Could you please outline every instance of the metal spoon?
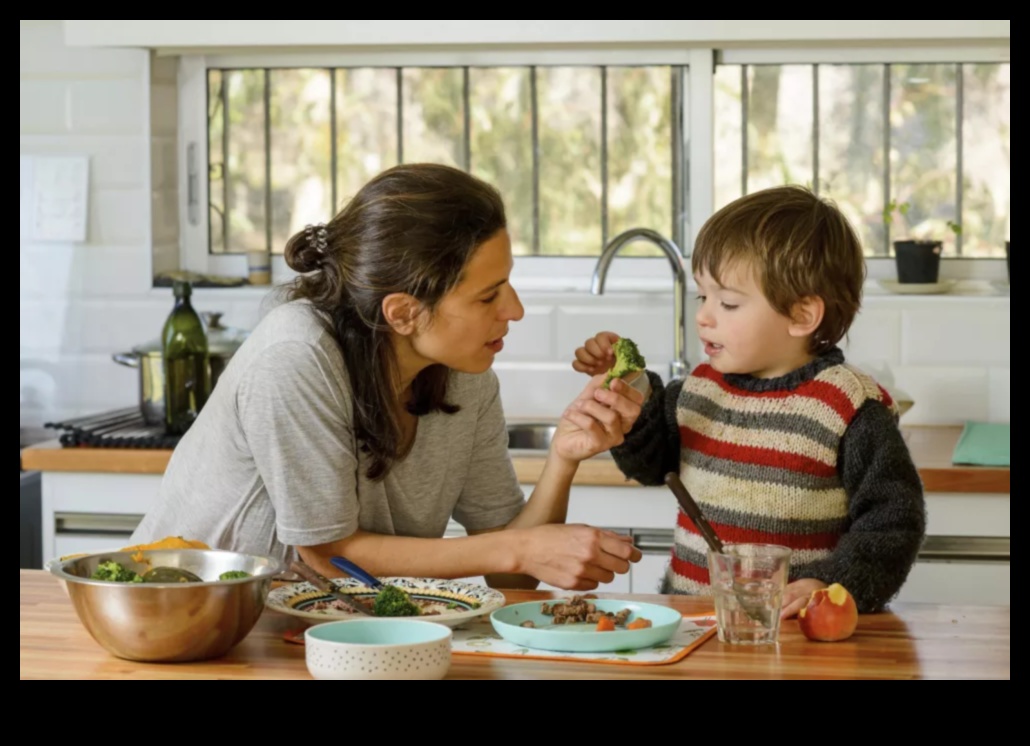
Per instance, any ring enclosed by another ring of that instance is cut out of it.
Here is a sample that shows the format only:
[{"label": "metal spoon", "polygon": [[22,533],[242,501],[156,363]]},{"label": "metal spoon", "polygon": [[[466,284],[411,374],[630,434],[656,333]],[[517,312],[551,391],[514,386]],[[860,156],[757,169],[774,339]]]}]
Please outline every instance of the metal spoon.
[{"label": "metal spoon", "polygon": [[[680,505],[697,527],[711,550],[720,554],[724,552],[723,544],[708,521],[703,515],[699,506],[689,493],[678,474],[674,472],[668,472],[665,477],[665,482],[676,497]],[[772,612],[761,605],[746,599],[735,581],[734,587],[739,603],[748,616],[769,628],[772,624]]]}]

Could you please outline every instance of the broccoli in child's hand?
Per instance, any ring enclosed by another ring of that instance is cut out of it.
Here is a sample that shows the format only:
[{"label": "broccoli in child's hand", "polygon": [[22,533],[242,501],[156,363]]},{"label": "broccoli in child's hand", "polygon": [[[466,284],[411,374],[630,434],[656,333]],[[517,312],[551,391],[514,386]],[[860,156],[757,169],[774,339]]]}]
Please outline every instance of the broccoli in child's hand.
[{"label": "broccoli in child's hand", "polygon": [[376,595],[373,606],[373,614],[377,616],[389,617],[410,616],[417,616],[421,613],[419,607],[413,603],[406,592],[394,585],[387,585]]},{"label": "broccoli in child's hand", "polygon": [[631,339],[621,338],[613,344],[613,350],[615,354],[615,361],[612,367],[608,371],[602,387],[608,389],[612,380],[616,378],[622,378],[631,373],[644,370],[646,363],[644,358],[640,353],[636,345]]},{"label": "broccoli in child's hand", "polygon": [[113,582],[142,582],[142,577],[133,571],[127,569],[119,563],[111,560],[99,563],[96,569],[90,577],[90,579]]},{"label": "broccoli in child's hand", "polygon": [[237,570],[231,570],[222,573],[218,576],[220,581],[251,577],[251,574],[245,571]]}]

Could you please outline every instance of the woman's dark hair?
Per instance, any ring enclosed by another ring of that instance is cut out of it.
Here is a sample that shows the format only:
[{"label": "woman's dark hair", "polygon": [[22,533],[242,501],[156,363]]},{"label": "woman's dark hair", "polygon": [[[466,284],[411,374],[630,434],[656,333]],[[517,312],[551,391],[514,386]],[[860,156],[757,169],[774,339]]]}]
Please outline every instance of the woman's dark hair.
[{"label": "woman's dark hair", "polygon": [[[355,431],[363,449],[372,455],[367,477],[374,480],[383,479],[394,462],[402,456],[401,430],[396,408],[396,360],[382,306],[386,295],[403,292],[416,298],[429,313],[458,282],[475,249],[507,225],[503,202],[496,188],[461,170],[440,164],[404,164],[385,170],[366,184],[327,225],[300,231],[290,238],[285,249],[286,263],[300,274],[287,289],[287,299],[306,299],[332,319],[333,330],[344,356],[354,396]],[[408,410],[417,416],[436,411],[455,413],[458,407],[446,403],[448,368],[432,364],[415,378]]]}]

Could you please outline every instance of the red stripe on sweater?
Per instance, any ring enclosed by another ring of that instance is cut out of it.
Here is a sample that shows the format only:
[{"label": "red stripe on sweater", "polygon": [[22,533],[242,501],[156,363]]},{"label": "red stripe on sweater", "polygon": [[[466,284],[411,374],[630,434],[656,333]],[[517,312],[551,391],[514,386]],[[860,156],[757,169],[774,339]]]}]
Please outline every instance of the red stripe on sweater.
[{"label": "red stripe on sweater", "polygon": [[685,426],[680,426],[680,440],[683,447],[709,456],[734,462],[782,468],[819,477],[833,477],[836,473],[836,467],[802,455],[761,447],[742,445],[717,440],[701,434]]},{"label": "red stripe on sweater", "polygon": [[[840,534],[833,532],[802,534],[768,532],[716,523],[712,523],[713,530],[723,543],[762,543],[786,546],[796,550],[806,550],[833,549],[837,545]],[[677,526],[691,533],[701,535],[692,520],[681,510],[678,515]]]},{"label": "red stripe on sweater", "polygon": [[689,562],[682,560],[673,554],[670,564],[671,567],[676,574],[682,576],[699,583],[710,585],[710,578],[709,573],[706,567],[700,567]]},{"label": "red stripe on sweater", "polygon": [[728,383],[722,375],[708,364],[702,364],[694,371],[694,375],[710,380],[726,391],[744,397],[762,399],[781,399],[793,396],[801,396],[818,400],[828,405],[846,422],[850,422],[856,411],[855,407],[841,389],[824,381],[810,380],[803,383],[794,389],[785,391],[755,392],[735,387]]}]

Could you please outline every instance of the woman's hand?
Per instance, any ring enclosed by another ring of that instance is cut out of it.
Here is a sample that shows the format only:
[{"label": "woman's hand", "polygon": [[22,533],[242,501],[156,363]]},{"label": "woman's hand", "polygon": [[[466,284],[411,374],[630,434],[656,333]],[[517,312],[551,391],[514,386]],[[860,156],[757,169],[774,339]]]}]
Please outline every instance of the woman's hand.
[{"label": "woman's hand", "polygon": [[586,341],[583,347],[578,348],[575,352],[575,359],[571,366],[577,371],[592,376],[606,373],[614,363],[615,357],[612,345],[621,337],[613,332],[603,331]]},{"label": "woman's hand", "polygon": [[594,376],[581,393],[563,413],[552,441],[552,452],[563,459],[578,462],[608,450],[622,443],[640,415],[644,395],[619,378],[613,380],[608,390],[601,388],[605,375],[599,374]]},{"label": "woman's hand", "polygon": [[624,574],[629,571],[630,565],[641,558],[641,552],[633,545],[631,537],[582,524],[546,524],[524,530],[520,544],[518,572],[533,576],[547,584],[569,590],[586,591],[596,589],[598,585],[611,582],[617,574]]},{"label": "woman's hand", "polygon": [[827,587],[826,583],[816,579],[805,578],[789,583],[785,588],[781,610],[781,619],[787,619],[796,615],[801,609],[805,607],[813,591]]}]

